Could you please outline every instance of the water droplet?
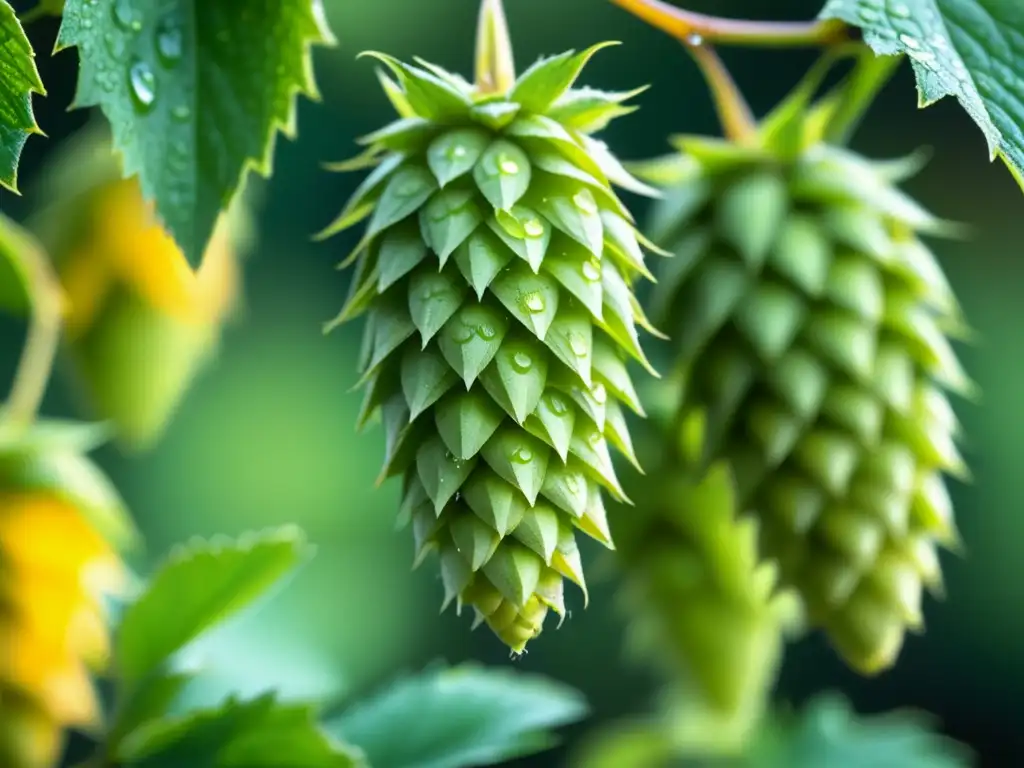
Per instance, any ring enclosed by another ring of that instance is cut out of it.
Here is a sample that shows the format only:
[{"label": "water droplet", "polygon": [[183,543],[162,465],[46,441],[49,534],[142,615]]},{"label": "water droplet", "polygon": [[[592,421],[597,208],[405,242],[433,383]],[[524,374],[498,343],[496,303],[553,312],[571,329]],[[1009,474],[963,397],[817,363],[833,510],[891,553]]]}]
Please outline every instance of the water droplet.
[{"label": "water droplet", "polygon": [[467,148],[460,144],[455,144],[448,147],[445,153],[448,159],[456,159],[464,157],[467,153]]},{"label": "water droplet", "polygon": [[597,282],[601,277],[600,265],[594,260],[586,261],[582,266],[582,274],[585,279],[590,282]]},{"label": "water droplet", "polygon": [[168,67],[172,67],[178,64],[182,58],[183,48],[183,38],[181,26],[176,18],[168,15],[162,18],[158,23],[156,29],[156,49],[161,62]]},{"label": "water droplet", "polygon": [[564,477],[564,483],[566,487],[571,493],[575,495],[579,494],[582,483],[579,475],[574,473],[575,474],[566,474]]},{"label": "water droplet", "polygon": [[899,37],[900,41],[910,49],[916,49],[920,47],[919,41],[912,37],[908,35],[904,34],[900,34]]},{"label": "water droplet", "polygon": [[569,345],[570,349],[575,356],[581,358],[585,357],[589,351],[588,346],[584,340],[577,335],[571,335],[569,339]]},{"label": "water droplet", "polygon": [[126,31],[137,32],[142,28],[142,21],[140,17],[136,12],[134,5],[134,0],[115,0],[113,7],[113,18],[118,27]]},{"label": "water droplet", "polygon": [[486,341],[490,341],[496,338],[497,332],[493,326],[487,323],[481,323],[476,328],[476,334],[482,339]]},{"label": "water droplet", "polygon": [[544,226],[538,219],[531,219],[522,226],[527,236],[535,238],[540,237],[544,234]]},{"label": "water droplet", "polygon": [[597,205],[592,195],[586,191],[580,191],[575,194],[573,198],[573,202],[577,209],[583,213],[589,215],[597,214],[598,209]]},{"label": "water droplet", "polygon": [[520,351],[515,353],[512,360],[514,368],[521,373],[526,373],[531,370],[533,363],[532,357],[528,353]]},{"label": "water droplet", "polygon": [[126,43],[122,35],[114,32],[109,32],[103,36],[107,49],[112,58],[116,59],[120,59],[125,55]]},{"label": "water droplet", "polygon": [[539,313],[544,311],[546,307],[546,303],[543,297],[538,293],[529,294],[524,300],[523,304],[528,311],[532,313]]},{"label": "water droplet", "polygon": [[860,7],[858,13],[862,20],[869,23],[877,20],[878,16],[877,12],[867,7]]},{"label": "water droplet", "polygon": [[548,401],[548,405],[552,413],[560,417],[565,416],[568,412],[568,406],[565,400],[559,395],[555,393],[552,393],[547,396]]},{"label": "water droplet", "polygon": [[694,32],[686,35],[686,43],[693,47],[698,47],[702,45],[704,41],[703,37],[698,33]]},{"label": "water droplet", "polygon": [[911,15],[911,10],[907,5],[900,3],[893,7],[892,11],[893,15],[899,18],[908,19]]},{"label": "water droplet", "polygon": [[172,116],[177,120],[181,122],[188,121],[191,116],[191,110],[187,105],[179,104],[172,109]]},{"label": "water droplet", "polygon": [[152,107],[156,97],[156,78],[149,64],[137,58],[129,68],[129,84],[133,102],[137,111],[141,113],[149,112]]},{"label": "water droplet", "polygon": [[588,436],[588,442],[593,446],[598,446],[604,439],[603,435],[599,430],[595,430]]},{"label": "water droplet", "polygon": [[476,328],[465,324],[461,324],[453,331],[452,338],[458,344],[462,345],[467,344],[473,339],[476,334]]},{"label": "water droplet", "polygon": [[498,165],[498,169],[502,174],[511,175],[519,173],[520,167],[516,161],[510,158],[500,158]]},{"label": "water droplet", "polygon": [[607,402],[607,391],[605,387],[602,383],[595,383],[591,391],[591,394],[594,400],[599,404],[603,404]]},{"label": "water droplet", "polygon": [[514,451],[511,456],[511,460],[515,463],[524,465],[530,463],[533,459],[533,453],[531,449],[525,446],[523,446]]}]

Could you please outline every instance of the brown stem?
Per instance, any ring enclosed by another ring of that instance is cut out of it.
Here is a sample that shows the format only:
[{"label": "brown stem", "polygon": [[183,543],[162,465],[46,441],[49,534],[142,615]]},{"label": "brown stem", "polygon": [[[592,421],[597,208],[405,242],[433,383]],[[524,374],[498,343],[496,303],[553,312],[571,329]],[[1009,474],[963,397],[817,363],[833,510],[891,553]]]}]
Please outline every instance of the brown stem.
[{"label": "brown stem", "polygon": [[726,137],[740,144],[751,143],[756,139],[757,129],[756,120],[747,102],[719,56],[709,45],[701,44],[686,44],[687,48],[700,68],[712,94],[719,117]]},{"label": "brown stem", "polygon": [[649,24],[684,42],[698,43],[702,41],[721,44],[752,45],[767,47],[794,47],[830,45],[848,39],[848,28],[842,21],[834,20],[799,22],[765,22],[722,18],[684,10],[658,0],[610,0],[615,4]]}]

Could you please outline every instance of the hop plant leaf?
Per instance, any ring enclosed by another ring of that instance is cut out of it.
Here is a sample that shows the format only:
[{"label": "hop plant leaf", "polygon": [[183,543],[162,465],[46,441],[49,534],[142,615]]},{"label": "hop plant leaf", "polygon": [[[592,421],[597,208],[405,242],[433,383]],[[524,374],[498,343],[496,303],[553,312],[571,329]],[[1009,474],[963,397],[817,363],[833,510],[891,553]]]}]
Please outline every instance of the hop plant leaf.
[{"label": "hop plant leaf", "polygon": [[101,441],[95,428],[63,422],[38,422],[28,433],[0,420],[0,764],[14,768],[48,768],[60,757],[64,728],[95,728],[102,715],[89,672],[104,667],[111,652],[105,598],[121,594],[128,588],[128,574],[117,553],[135,543],[135,531],[114,488],[84,454]]},{"label": "hop plant leaf", "polygon": [[320,0],[236,0],[214,3],[183,0],[156,5],[140,0],[97,3],[90,0],[69,0],[65,6],[57,48],[78,47],[81,65],[75,107],[100,106],[112,126],[116,148],[123,154],[125,174],[138,175],[146,200],[155,200],[157,212],[191,264],[198,264],[213,233],[219,213],[230,203],[250,167],[265,175],[270,174],[274,140],[278,130],[292,137],[296,132],[295,95],[319,98],[310,63],[310,47],[334,41],[324,19]]},{"label": "hop plant leaf", "polygon": [[14,10],[6,0],[0,0],[0,187],[17,191],[17,168],[22,150],[29,136],[41,133],[34,117],[31,98],[34,92],[45,96],[45,90],[34,61],[35,54]]},{"label": "hop plant leaf", "polygon": [[[354,705],[351,709],[328,722],[327,729],[363,749],[371,765],[395,768],[466,768],[470,766],[491,765],[553,747],[556,739],[549,731],[580,719],[587,714],[587,705],[578,692],[542,678],[467,665],[458,668],[430,670],[395,683],[388,689]],[[395,733],[402,733],[402,739],[392,738]]]},{"label": "hop plant leaf", "polygon": [[[363,237],[347,263],[356,263],[349,300],[332,325],[366,315],[361,382],[366,388],[362,422],[379,412],[388,439],[382,478],[401,476],[403,485],[402,520],[413,525],[418,561],[430,552],[439,553],[446,604],[468,605],[516,653],[539,633],[548,610],[564,615],[563,578],[586,589],[575,528],[610,546],[602,490],[624,500],[609,447],[629,448],[623,412],[636,407],[626,361],[632,358],[651,368],[640,346],[638,328],[645,322],[631,293],[632,283],[647,271],[631,215],[613,191],[613,184],[654,193],[629,175],[591,131],[623,112],[623,95],[586,90],[586,119],[579,119],[577,77],[598,46],[537,61],[504,92],[489,92],[429,63],[406,64],[383,54],[369,53],[388,70],[381,76],[399,119],[362,140],[368,150],[357,160],[339,167],[374,166],[325,236],[369,220]],[[505,53],[480,59],[509,68],[508,43],[485,38],[484,45]],[[484,3],[484,21],[499,3]]]},{"label": "hop plant leaf", "polygon": [[806,111],[794,112],[795,134],[807,140],[794,151],[777,119],[788,107],[766,120],[760,147],[740,147],[718,140],[682,136],[676,142],[682,154],[651,167],[653,175],[672,180],[652,221],[651,236],[678,254],[663,273],[652,303],[655,315],[671,335],[675,364],[684,382],[675,420],[679,453],[695,471],[726,460],[736,480],[738,508],[758,513],[762,554],[779,562],[784,583],[800,590],[813,624],[823,627],[844,658],[862,673],[875,673],[893,664],[907,629],[922,629],[921,592],[942,587],[937,548],[958,541],[943,475],[967,472],[956,447],[957,423],[946,393],[973,391],[953,351],[950,338],[964,327],[958,306],[936,260],[917,233],[943,233],[946,227],[894,186],[892,165],[875,164],[848,150],[822,143]]},{"label": "hop plant leaf", "polygon": [[1024,6],[1015,0],[910,0],[888,4],[878,0],[828,0],[819,17],[826,19],[834,18],[863,29],[865,40],[878,55],[906,54],[911,61],[917,80],[920,106],[925,107],[946,96],[954,96],[982,130],[993,158],[1002,157],[1020,183],[1024,186],[1024,122],[1020,119],[1024,104],[1024,66],[1016,59],[1012,42],[1024,36]]}]

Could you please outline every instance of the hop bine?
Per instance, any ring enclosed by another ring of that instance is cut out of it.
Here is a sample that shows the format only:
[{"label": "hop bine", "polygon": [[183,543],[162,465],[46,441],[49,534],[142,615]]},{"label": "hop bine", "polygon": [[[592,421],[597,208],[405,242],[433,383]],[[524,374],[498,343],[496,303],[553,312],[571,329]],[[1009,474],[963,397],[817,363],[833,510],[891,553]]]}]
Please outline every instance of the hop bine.
[{"label": "hop bine", "polygon": [[684,136],[675,141],[681,154],[648,164],[640,176],[665,185],[665,199],[655,208],[649,234],[676,254],[659,276],[651,313],[671,337],[679,389],[675,428],[678,455],[698,474],[717,461],[726,462],[735,478],[738,510],[758,515],[762,556],[778,560],[784,583],[800,591],[812,623],[823,628],[846,661],[864,674],[876,673],[895,662],[906,631],[922,629],[922,591],[942,587],[937,548],[958,542],[943,473],[966,474],[955,444],[958,426],[945,391],[967,393],[972,389],[948,340],[963,327],[957,302],[935,258],[918,235],[950,230],[894,185],[914,172],[918,161],[874,162],[821,139],[827,120],[826,106],[794,112],[788,105],[763,123],[758,141],[748,145]]},{"label": "hop bine", "polygon": [[0,427],[0,765],[10,768],[50,768],[58,763],[66,728],[88,729],[100,726],[100,710],[89,672],[103,668],[110,651],[104,598],[122,593],[128,584],[127,573],[118,555],[118,549],[130,543],[135,535],[119,496],[95,466],[81,452],[95,444],[95,429],[55,422],[39,422],[26,434],[14,435],[5,424]]},{"label": "hop bine", "polygon": [[363,139],[368,151],[339,169],[374,166],[327,235],[370,219],[365,235],[345,264],[356,262],[350,298],[333,325],[366,314],[360,381],[367,389],[361,422],[380,411],[388,443],[382,477],[402,476],[401,520],[413,523],[418,562],[432,550],[439,554],[447,604],[468,605],[516,653],[539,633],[549,608],[564,616],[563,577],[586,589],[575,529],[611,547],[602,491],[624,500],[608,445],[633,458],[624,410],[642,411],[626,364],[630,357],[651,368],[639,343],[638,326],[651,330],[630,288],[639,275],[649,275],[633,219],[613,190],[613,185],[652,195],[654,191],[632,178],[594,133],[632,108],[623,105],[633,95],[573,87],[582,68],[601,46],[542,59],[515,79],[501,5],[487,0],[482,13],[477,86],[431,64],[410,65],[371,53],[391,71],[380,79],[400,119]]}]

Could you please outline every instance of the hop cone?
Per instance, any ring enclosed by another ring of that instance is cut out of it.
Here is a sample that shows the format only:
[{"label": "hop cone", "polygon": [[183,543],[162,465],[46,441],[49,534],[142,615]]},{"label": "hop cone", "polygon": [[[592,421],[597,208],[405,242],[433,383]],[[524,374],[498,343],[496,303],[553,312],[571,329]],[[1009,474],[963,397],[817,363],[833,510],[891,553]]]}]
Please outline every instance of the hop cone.
[{"label": "hop cone", "polygon": [[660,663],[673,682],[673,738],[680,747],[705,751],[731,750],[744,743],[760,719],[773,688],[787,633],[795,628],[799,606],[793,595],[777,589],[778,568],[759,557],[756,520],[735,515],[734,483],[724,462],[716,465],[697,483],[687,477],[656,435],[644,444],[662,449],[662,461],[643,461],[651,469],[650,476],[628,487],[637,507],[628,515],[614,515],[612,527],[625,586],[619,596],[628,620],[628,637],[633,655],[646,662]]},{"label": "hop cone", "polygon": [[128,542],[133,534],[119,498],[95,466],[80,453],[92,442],[92,432],[79,426],[52,423],[38,425],[27,435],[15,437],[5,430],[0,435],[0,764],[8,768],[42,768],[58,764],[64,728],[89,728],[99,725],[100,710],[88,672],[104,663],[110,648],[103,597],[126,587],[126,573],[117,554],[117,546]]},{"label": "hop cone", "polygon": [[946,335],[959,326],[959,309],[938,264],[918,234],[943,231],[943,226],[893,184],[913,170],[908,163],[873,163],[847,150],[817,141],[811,123],[794,132],[809,139],[796,145],[775,120],[765,126],[759,146],[743,147],[708,139],[679,139],[680,156],[652,165],[647,176],[667,182],[670,190],[655,212],[651,235],[677,254],[660,278],[652,313],[669,335],[684,384],[677,426],[682,448],[697,468],[726,459],[736,479],[739,509],[759,515],[762,555],[778,560],[785,582],[803,593],[811,621],[824,628],[843,658],[862,673],[873,673],[894,663],[907,629],[920,630],[922,589],[941,587],[937,548],[957,541],[943,473],[964,471],[954,443],[957,425],[945,392],[970,388]]},{"label": "hop cone", "polygon": [[575,530],[611,545],[601,491],[623,499],[608,445],[632,456],[623,410],[640,411],[626,363],[631,357],[647,365],[636,326],[646,324],[631,291],[632,281],[646,270],[632,218],[612,190],[612,184],[647,192],[591,134],[628,109],[621,103],[631,95],[572,88],[575,80],[598,46],[580,54],[567,53],[537,62],[504,91],[487,93],[432,65],[410,66],[377,54],[395,77],[381,76],[400,119],[364,139],[369,151],[355,163],[375,166],[329,232],[336,232],[370,216],[368,230],[353,255],[356,265],[350,299],[336,322],[367,314],[361,369],[366,390],[364,420],[379,410],[388,439],[382,477],[402,476],[402,520],[412,522],[419,558],[434,550],[440,557],[446,603],[468,604],[515,653],[539,632],[549,608],[563,615],[563,577],[586,589]]},{"label": "hop cone", "polygon": [[67,299],[66,342],[75,373],[96,416],[114,423],[124,444],[140,449],[152,445],[161,435],[197,374],[215,353],[222,326],[238,302],[240,239],[234,229],[246,212],[237,208],[220,221],[199,270],[193,272],[179,248],[158,222],[136,179],[122,179],[109,143],[90,131],[50,168],[49,206],[37,216],[33,227],[52,255]]}]

